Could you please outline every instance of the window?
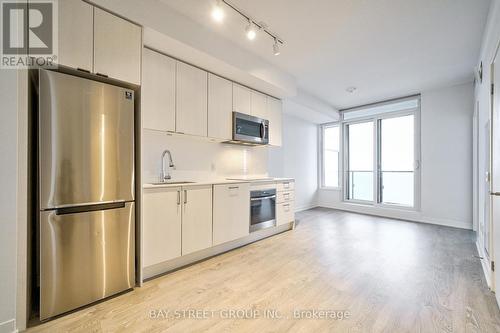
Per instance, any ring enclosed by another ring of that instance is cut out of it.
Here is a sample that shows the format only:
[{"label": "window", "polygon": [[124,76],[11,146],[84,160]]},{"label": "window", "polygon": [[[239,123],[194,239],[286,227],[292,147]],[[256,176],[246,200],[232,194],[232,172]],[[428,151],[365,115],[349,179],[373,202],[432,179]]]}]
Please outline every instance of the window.
[{"label": "window", "polygon": [[342,158],[344,169],[342,182],[345,201],[383,206],[392,206],[413,208],[418,205],[417,199],[419,195],[419,138],[418,121],[420,97],[413,97],[354,109],[342,112],[343,134],[343,145],[344,149]]},{"label": "window", "polygon": [[339,125],[326,125],[322,127],[322,187],[326,187],[335,188],[339,187],[339,169],[340,135],[340,129]]}]

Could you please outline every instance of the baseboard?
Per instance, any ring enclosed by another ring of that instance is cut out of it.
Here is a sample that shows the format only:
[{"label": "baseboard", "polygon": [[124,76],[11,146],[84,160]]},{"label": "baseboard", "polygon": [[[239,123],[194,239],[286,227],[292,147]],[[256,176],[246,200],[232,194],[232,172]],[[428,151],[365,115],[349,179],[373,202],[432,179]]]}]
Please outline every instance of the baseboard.
[{"label": "baseboard", "polygon": [[296,213],[307,210],[312,209],[318,207],[318,205],[317,204],[313,204],[311,205],[300,207],[295,209],[295,213]]},{"label": "baseboard", "polygon": [[478,254],[482,259],[480,259],[482,268],[488,287],[493,291],[491,281],[491,277],[490,264],[489,260],[487,260],[483,247],[481,246],[477,240],[476,241],[475,243]]},{"label": "baseboard", "polygon": [[1,323],[0,324],[0,333],[10,333],[17,332],[15,319],[10,319],[12,320],[5,321]]},{"label": "baseboard", "polygon": [[472,222],[468,222],[449,219],[434,218],[432,217],[424,216],[419,212],[410,210],[396,209],[389,209],[391,208],[384,209],[362,205],[356,204],[337,203],[329,204],[321,203],[317,206],[321,207],[334,209],[369,215],[415,222],[424,223],[470,230],[472,229]]}]

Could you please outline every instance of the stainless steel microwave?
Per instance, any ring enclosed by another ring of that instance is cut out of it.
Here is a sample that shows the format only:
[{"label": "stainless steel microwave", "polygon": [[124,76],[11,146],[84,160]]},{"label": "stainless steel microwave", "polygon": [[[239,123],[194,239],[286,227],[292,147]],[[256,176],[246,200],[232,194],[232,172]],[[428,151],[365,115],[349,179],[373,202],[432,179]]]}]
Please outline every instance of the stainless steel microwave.
[{"label": "stainless steel microwave", "polygon": [[264,145],[269,143],[269,121],[264,119],[236,112],[233,112],[233,143],[251,144],[258,145]]}]

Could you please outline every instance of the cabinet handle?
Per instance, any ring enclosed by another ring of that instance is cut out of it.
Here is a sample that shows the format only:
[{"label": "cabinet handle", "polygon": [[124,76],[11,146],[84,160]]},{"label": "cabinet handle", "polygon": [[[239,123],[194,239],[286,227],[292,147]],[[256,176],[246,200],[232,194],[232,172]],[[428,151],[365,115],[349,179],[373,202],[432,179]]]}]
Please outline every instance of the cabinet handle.
[{"label": "cabinet handle", "polygon": [[107,78],[110,77],[108,75],[100,73],[96,73],[96,75]]},{"label": "cabinet handle", "polygon": [[288,203],[287,205],[283,205],[284,209],[286,207],[285,211],[288,212],[290,210],[290,206]]},{"label": "cabinet handle", "polygon": [[187,204],[187,190],[184,190],[184,204]]},{"label": "cabinet handle", "polygon": [[231,189],[237,189],[240,187],[238,186],[232,186],[227,188]]},{"label": "cabinet handle", "polygon": [[181,201],[180,195],[181,197],[181,191],[177,191],[177,205],[180,205]]}]

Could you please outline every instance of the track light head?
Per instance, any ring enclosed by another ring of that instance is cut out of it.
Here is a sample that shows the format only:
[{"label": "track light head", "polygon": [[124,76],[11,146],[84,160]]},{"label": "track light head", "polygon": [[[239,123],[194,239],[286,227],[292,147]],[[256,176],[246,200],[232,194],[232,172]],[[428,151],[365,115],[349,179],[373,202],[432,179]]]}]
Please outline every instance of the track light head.
[{"label": "track light head", "polygon": [[276,56],[280,55],[280,51],[278,41],[275,37],[273,47],[273,54]]},{"label": "track light head", "polygon": [[256,37],[256,31],[255,26],[251,20],[249,20],[248,24],[245,30],[247,38],[250,40],[254,40]]},{"label": "track light head", "polygon": [[221,0],[217,0],[212,10],[211,15],[215,22],[221,23],[223,20],[225,16],[224,10],[223,10],[222,6],[222,2]]}]

